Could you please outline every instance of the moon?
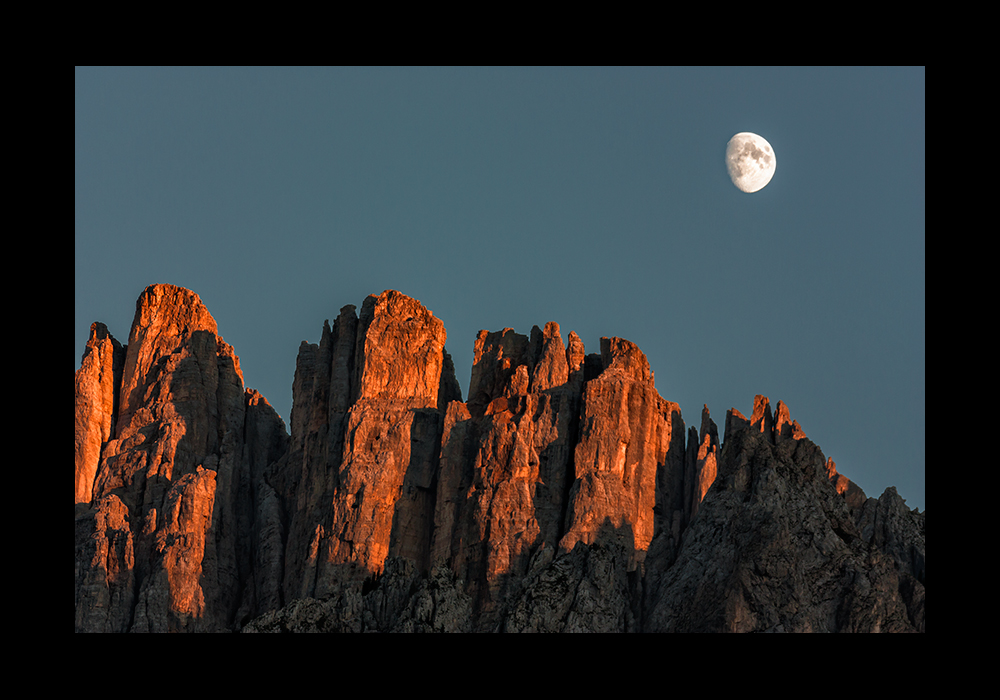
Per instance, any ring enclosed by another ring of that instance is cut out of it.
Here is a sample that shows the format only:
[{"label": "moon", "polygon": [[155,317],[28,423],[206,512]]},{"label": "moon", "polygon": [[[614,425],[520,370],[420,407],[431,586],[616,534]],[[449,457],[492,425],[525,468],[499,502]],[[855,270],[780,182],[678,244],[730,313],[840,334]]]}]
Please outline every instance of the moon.
[{"label": "moon", "polygon": [[775,154],[770,144],[762,136],[749,132],[739,132],[729,140],[726,151],[726,163],[730,177],[734,185],[742,191],[748,193],[757,192],[768,184],[773,177],[776,163]]}]

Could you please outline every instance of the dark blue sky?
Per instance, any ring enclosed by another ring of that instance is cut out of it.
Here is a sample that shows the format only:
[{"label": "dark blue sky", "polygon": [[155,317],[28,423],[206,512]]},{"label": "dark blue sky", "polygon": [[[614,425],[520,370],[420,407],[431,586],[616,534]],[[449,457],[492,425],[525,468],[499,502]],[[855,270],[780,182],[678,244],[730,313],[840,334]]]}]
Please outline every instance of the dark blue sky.
[{"label": "dark blue sky", "polygon": [[[75,368],[95,319],[126,343],[136,298],[148,283],[172,283],[197,291],[240,357],[247,385],[261,391],[288,422],[296,354],[300,341],[318,342],[324,320],[390,287],[416,298],[444,321],[463,392],[467,392],[476,332],[510,327],[525,334],[551,320],[581,335],[588,352],[598,352],[600,336],[627,337],[647,354],[661,395],[680,404],[686,423],[697,426],[705,403],[721,429],[730,406],[749,416],[755,393],[785,401],[809,437],[872,497],[894,484],[910,507],[925,507],[925,78],[924,68],[452,68],[272,69],[78,68],[76,72],[76,225]],[[744,194],[729,181],[724,160],[727,141],[741,130],[761,134],[774,148],[778,167],[770,184],[758,193]]]}]

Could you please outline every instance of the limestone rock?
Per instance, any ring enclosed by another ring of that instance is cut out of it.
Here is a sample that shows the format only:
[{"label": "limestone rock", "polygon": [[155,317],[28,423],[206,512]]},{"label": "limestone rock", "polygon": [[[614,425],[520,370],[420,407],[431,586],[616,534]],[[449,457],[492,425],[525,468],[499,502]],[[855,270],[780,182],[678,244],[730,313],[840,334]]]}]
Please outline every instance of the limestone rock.
[{"label": "limestone rock", "polygon": [[237,627],[267,610],[275,609],[283,604],[281,586],[284,568],[284,549],[287,532],[286,504],[280,494],[288,488],[281,482],[281,473],[288,448],[288,436],[284,423],[262,394],[253,389],[247,389],[244,396],[246,404],[243,458],[235,503],[236,529],[241,533],[249,533],[249,537],[240,538],[241,546],[248,548],[238,558],[239,578],[244,583],[240,607],[235,617]]},{"label": "limestone rock", "polygon": [[750,423],[740,411],[735,408],[732,408],[727,411],[725,427],[725,433],[726,437],[734,434],[737,432],[750,426]]},{"label": "limestone rock", "polygon": [[[77,603],[77,630],[89,630],[130,619],[132,631],[218,631],[230,629],[250,562],[247,522],[256,518],[242,467],[247,403],[237,356],[218,334],[216,324],[195,293],[169,285],[151,285],[139,296],[122,369],[119,398],[112,410],[113,432],[103,447],[91,491],[93,515],[78,521],[78,540],[81,526],[98,549],[115,545],[121,553],[115,581],[132,580],[128,593],[111,599],[130,602],[129,613]],[[98,560],[77,550],[78,580],[95,581],[105,576],[111,588],[110,574],[103,575]],[[78,408],[88,390],[78,384]],[[99,356],[97,346],[84,359]],[[99,325],[95,340],[104,334]],[[259,452],[257,461],[268,458]]]},{"label": "limestone rock", "polygon": [[837,472],[836,465],[832,459],[828,459],[826,467],[826,474],[828,478],[834,486],[838,493],[844,497],[853,512],[859,511],[864,505],[867,500],[867,497],[862,489],[845,476]]},{"label": "limestone rock", "polygon": [[463,592],[462,583],[448,567],[437,566],[432,569],[428,577],[420,579],[416,590],[410,597],[392,629],[393,632],[414,633],[460,633],[473,631],[473,613],[470,597]]},{"label": "limestone rock", "polygon": [[719,440],[717,427],[711,418],[707,404],[703,408],[700,434],[692,425],[690,429],[685,470],[685,483],[690,485],[685,494],[684,526],[694,518],[703,499],[716,477]]},{"label": "limestone rock", "polygon": [[894,487],[888,487],[878,499],[868,498],[860,509],[856,509],[856,520],[864,540],[870,543],[894,563],[899,579],[899,592],[906,606],[911,624],[918,631],[925,632],[924,597],[925,575],[925,533],[924,526],[925,516],[916,509],[908,509]]},{"label": "limestone rock", "polygon": [[364,631],[418,633],[471,632],[472,611],[469,597],[462,592],[461,583],[448,567],[436,567],[424,577],[410,558],[389,557],[382,572],[363,587]]},{"label": "limestone rock", "polygon": [[567,361],[567,354],[561,338],[559,325],[554,322],[547,322],[544,329],[540,355],[532,370],[531,392],[538,393],[566,384],[569,378],[569,365]]},{"label": "limestone rock", "polygon": [[293,600],[285,607],[269,611],[250,622],[240,631],[243,633],[358,633],[362,631],[362,609],[360,592],[353,588],[348,588],[321,600],[306,597]]},{"label": "limestone rock", "polygon": [[226,619],[209,622],[217,610],[209,611],[207,597],[219,592],[217,553],[212,531],[215,506],[217,470],[198,467],[195,473],[189,473],[176,480],[164,498],[162,509],[155,521],[149,521],[156,529],[143,533],[148,540],[147,562],[148,572],[141,583],[133,629],[140,632],[224,631]]},{"label": "limestone rock", "polygon": [[658,507],[662,527],[683,504],[681,480],[683,474],[684,430],[678,405],[661,398],[655,388],[645,355],[633,344],[620,338],[602,338],[601,357],[604,368],[600,375],[584,383],[579,439],[574,452],[575,480],[570,491],[566,520],[566,533],[560,542],[562,551],[571,551],[579,541],[589,544],[595,542],[598,531],[609,523],[612,527],[626,530],[634,542],[635,550],[632,566],[643,560],[656,530],[656,511]]},{"label": "limestone rock", "polygon": [[446,333],[443,323],[417,301],[394,290],[388,290],[377,296],[371,295],[364,302],[359,319],[356,354],[357,390],[356,401],[381,399],[394,404],[406,403],[415,408],[436,408],[445,356],[444,348]]},{"label": "limestone rock", "polygon": [[514,332],[510,327],[496,332],[480,331],[475,341],[473,365],[468,398],[469,410],[476,416],[482,415],[493,399],[510,395],[517,395],[516,391],[511,391],[511,383],[519,366],[527,366],[528,337]]},{"label": "limestone rock", "polygon": [[343,432],[348,410],[352,402],[357,325],[356,306],[348,305],[342,308],[332,328],[325,321],[319,345],[302,342],[299,349],[292,388],[293,401],[290,419],[291,432],[288,452],[278,473],[278,496],[287,506],[289,523],[285,553],[285,571],[281,581],[284,600],[313,596],[315,589],[315,558],[318,553],[313,541],[317,534],[325,533],[329,522],[329,511],[337,481],[343,446]]},{"label": "limestone rock", "polygon": [[252,621],[240,631],[244,633],[354,633],[368,632],[437,633],[470,631],[471,612],[468,599],[461,591],[453,573],[448,568],[436,568],[426,577],[421,576],[410,560],[391,557],[386,560],[382,573],[374,575],[361,587],[347,586],[338,588],[322,599],[301,598],[280,609],[273,610]]},{"label": "limestone rock", "polygon": [[801,439],[807,436],[797,421],[794,421],[790,418],[788,406],[783,402],[779,400],[777,407],[773,428],[775,440],[784,439]]},{"label": "limestone rock", "polygon": [[332,329],[326,323],[319,346],[302,343],[293,386],[292,430],[287,468],[291,473],[286,498],[293,503],[283,584],[285,598],[323,597],[347,580],[359,581],[381,571],[388,555],[410,556],[424,572],[429,566],[433,506],[445,406],[438,410],[438,401],[455,397],[458,388],[445,347],[446,334],[443,324],[418,302],[394,290],[366,298],[359,318],[354,317],[354,306],[344,307]]},{"label": "limestone rock", "polygon": [[769,440],[773,441],[773,419],[768,397],[761,395],[756,395],[754,401],[754,405],[752,415],[750,419],[750,424],[753,429],[763,433]]},{"label": "limestone rock", "polygon": [[575,331],[571,331],[569,334],[566,348],[567,366],[571,377],[579,375],[580,381],[582,381],[582,374],[585,358],[585,349],[584,344]]},{"label": "limestone rock", "polygon": [[[432,550],[434,564],[450,567],[464,584],[480,628],[493,628],[502,603],[519,592],[524,574],[535,553],[545,547],[554,548],[561,535],[579,408],[579,382],[569,382],[569,363],[558,325],[550,321],[542,332],[535,326],[531,340],[508,329],[492,333],[481,331],[476,340],[469,406],[454,402],[448,408],[443,431]],[[576,346],[582,356],[582,343]]]},{"label": "limestone rock", "polygon": [[77,504],[76,525],[76,631],[81,632],[128,632],[134,602],[135,572],[134,541],[130,527],[128,509],[117,495],[109,495],[95,502],[92,509],[84,503]]},{"label": "limestone rock", "polygon": [[768,421],[768,401],[758,395],[750,427],[725,435],[716,483],[709,490],[684,539],[684,546],[658,586],[656,599],[649,601],[644,630],[661,632],[836,631],[914,631],[901,591],[896,568],[882,549],[868,545],[855,524],[849,508],[826,477],[826,458],[808,438],[775,441],[775,425]]},{"label": "limestone rock", "polygon": [[622,533],[609,529],[599,535],[591,546],[578,541],[573,550],[558,557],[529,579],[523,591],[513,603],[500,624],[500,632],[637,632],[636,619],[632,608],[634,597],[631,588],[628,571],[632,561],[633,543]]},{"label": "limestone rock", "polygon": [[117,406],[126,349],[109,333],[106,325],[96,321],[91,327],[91,334],[84,353],[81,366],[75,375],[76,479],[76,503],[91,503],[92,491],[103,447],[112,438],[118,413]]},{"label": "limestone rock", "polygon": [[[158,380],[163,362],[198,331],[204,331],[212,336],[217,336],[217,325],[197,295],[189,290],[171,285],[155,284],[146,288],[136,302],[136,312],[129,336],[129,343],[124,365],[119,424],[119,435],[128,428],[135,412],[150,405],[149,387]],[[236,370],[242,383],[242,376],[236,364]]]},{"label": "limestone rock", "polygon": [[757,395],[750,420],[734,408],[726,413],[724,443],[706,405],[698,428],[687,431],[678,405],[659,396],[647,358],[631,341],[602,337],[600,352],[587,355],[580,337],[551,321],[523,336],[508,328],[476,336],[468,404],[463,402],[441,321],[415,300],[391,289],[342,308],[332,325],[325,321],[318,344],[301,343],[296,364],[289,429],[260,393],[245,387],[239,359],[196,294],[170,285],[151,285],[139,297],[127,347],[119,344],[102,323],[94,323],[76,380],[76,630],[81,631],[410,632],[925,631],[924,514],[909,510],[894,489],[869,499],[807,437],[785,403]]}]

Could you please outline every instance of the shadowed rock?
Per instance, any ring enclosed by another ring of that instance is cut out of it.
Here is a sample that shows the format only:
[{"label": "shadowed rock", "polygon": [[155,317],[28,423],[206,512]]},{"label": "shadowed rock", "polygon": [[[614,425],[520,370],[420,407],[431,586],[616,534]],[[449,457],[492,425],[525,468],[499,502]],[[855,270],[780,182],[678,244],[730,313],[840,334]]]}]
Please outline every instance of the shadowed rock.
[{"label": "shadowed rock", "polygon": [[587,354],[576,332],[564,339],[555,321],[522,336],[509,328],[476,336],[468,404],[462,401],[442,322],[416,300],[391,289],[341,309],[333,324],[324,322],[318,344],[302,342],[295,365],[290,433],[263,395],[244,386],[239,360],[196,293],[169,285],[151,285],[139,297],[127,347],[119,344],[102,323],[94,323],[76,379],[76,630],[81,631],[413,632],[518,631],[924,631],[924,518],[891,489],[870,499],[809,440],[785,403],[756,395],[750,420],[733,407],[726,414],[724,443],[706,405],[698,429],[686,430],[678,405],[659,396],[647,358],[630,340],[602,337],[600,353]]},{"label": "shadowed rock", "polygon": [[[110,423],[115,429],[102,448],[89,501],[92,515],[78,511],[77,630],[126,627],[135,631],[220,631],[230,629],[251,564],[248,534],[238,523],[254,511],[242,468],[244,441],[254,433],[245,424],[246,402],[239,362],[230,346],[217,333],[216,323],[195,293],[170,285],[151,285],[139,297],[122,370],[119,399],[108,422],[106,397],[99,412],[101,430]],[[102,566],[81,559],[82,541],[109,552]],[[84,360],[84,371],[105,347],[96,344]],[[86,505],[86,490],[78,490],[78,508]],[[111,593],[106,597],[87,594],[102,587]],[[98,341],[105,331],[97,324],[93,340]],[[88,384],[81,393],[93,397]],[[111,566],[110,551],[119,552]],[[106,373],[98,385],[106,389]],[[81,404],[78,381],[78,409]]]}]

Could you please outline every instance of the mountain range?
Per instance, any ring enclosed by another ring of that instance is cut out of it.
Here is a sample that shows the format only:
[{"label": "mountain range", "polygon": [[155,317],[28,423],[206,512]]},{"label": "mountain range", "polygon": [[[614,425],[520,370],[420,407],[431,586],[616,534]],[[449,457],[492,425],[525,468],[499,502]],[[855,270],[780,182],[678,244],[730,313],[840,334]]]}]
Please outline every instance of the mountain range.
[{"label": "mountain range", "polygon": [[343,308],[332,324],[324,321],[318,345],[302,341],[296,362],[288,427],[262,394],[245,386],[239,358],[196,293],[181,287],[156,283],[141,293],[125,345],[102,322],[94,322],[75,382],[76,515],[75,628],[77,632],[924,632],[924,516],[889,487],[877,498],[866,496],[807,436],[784,403],[756,395],[749,417],[730,407],[721,434],[706,405],[694,425],[686,426],[679,405],[658,395],[646,355],[628,339],[601,338],[599,352],[587,353],[580,338],[552,321],[526,335],[508,329],[479,332],[465,401],[447,349],[445,325],[418,301],[392,289]]}]

